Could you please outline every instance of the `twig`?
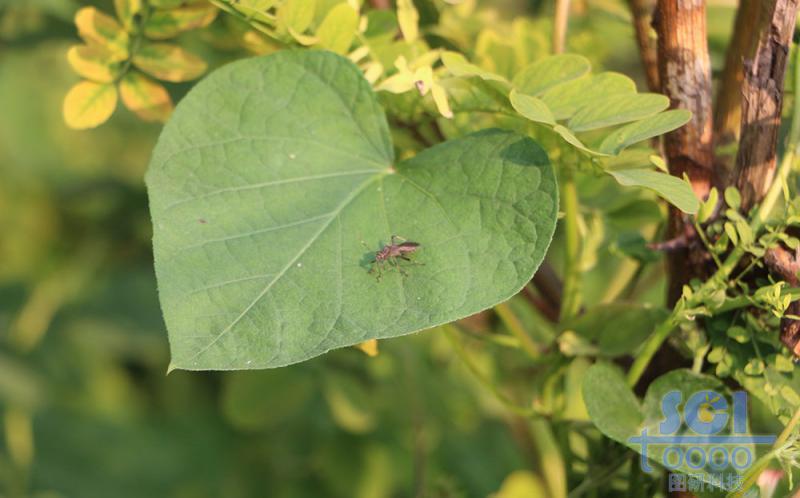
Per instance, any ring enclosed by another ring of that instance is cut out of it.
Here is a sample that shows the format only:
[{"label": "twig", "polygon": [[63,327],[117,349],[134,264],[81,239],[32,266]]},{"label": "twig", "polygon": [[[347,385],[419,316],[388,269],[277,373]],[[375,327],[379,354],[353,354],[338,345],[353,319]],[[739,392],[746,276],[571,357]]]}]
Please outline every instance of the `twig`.
[{"label": "twig", "polygon": [[657,92],[661,90],[658,68],[658,62],[655,41],[654,37],[651,37],[651,31],[652,15],[654,4],[651,0],[628,0],[628,4],[632,15],[632,20],[638,47],[648,86],[651,91]]}]

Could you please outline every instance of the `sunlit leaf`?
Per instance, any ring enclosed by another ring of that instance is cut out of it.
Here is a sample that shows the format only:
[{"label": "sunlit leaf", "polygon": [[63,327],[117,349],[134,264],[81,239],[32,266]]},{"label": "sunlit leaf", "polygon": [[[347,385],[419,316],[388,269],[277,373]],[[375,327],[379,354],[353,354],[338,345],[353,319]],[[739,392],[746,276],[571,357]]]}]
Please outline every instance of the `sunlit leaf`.
[{"label": "sunlit leaf", "polygon": [[180,82],[192,80],[203,74],[207,70],[207,65],[203,60],[179,46],[165,43],[146,43],[137,52],[133,58],[134,65],[146,73],[159,79],[172,82]]},{"label": "sunlit leaf", "polygon": [[477,76],[485,80],[491,80],[504,82],[508,81],[501,76],[485,70],[467,61],[461,53],[447,51],[441,54],[441,59],[446,68],[455,76]]},{"label": "sunlit leaf", "polygon": [[277,9],[277,18],[280,26],[288,33],[291,28],[295,33],[301,34],[309,28],[314,18],[316,4],[316,0],[287,0]]},{"label": "sunlit leaf", "polygon": [[619,128],[607,136],[599,147],[600,151],[615,155],[620,153],[625,148],[633,144],[671,131],[687,123],[691,118],[691,112],[683,109],[677,109],[659,113]]},{"label": "sunlit leaf", "polygon": [[343,54],[347,52],[356,33],[358,27],[359,17],[357,12],[347,3],[341,3],[329,11],[325,18],[315,32],[316,36],[319,40],[319,45],[322,47],[337,53]]},{"label": "sunlit leaf", "polygon": [[151,6],[161,9],[170,9],[178,7],[182,5],[186,0],[148,0]]},{"label": "sunlit leaf", "polygon": [[547,490],[540,477],[527,470],[517,470],[508,475],[503,481],[500,488],[495,494],[491,495],[494,498],[544,498],[548,496]]},{"label": "sunlit leaf", "polygon": [[165,88],[160,84],[135,71],[130,71],[122,80],[120,84],[120,95],[124,105],[142,119],[146,121],[156,121],[165,122],[172,112],[173,107],[171,99]]},{"label": "sunlit leaf", "polygon": [[556,125],[552,129],[567,142],[580,150],[594,156],[606,156],[608,155],[587,147],[571,130],[561,125]]},{"label": "sunlit leaf", "polygon": [[532,63],[521,70],[513,79],[513,85],[519,92],[530,95],[538,96],[554,86],[580,77],[590,71],[591,65],[585,57],[571,54],[549,56]]},{"label": "sunlit leaf", "polygon": [[397,19],[404,39],[408,42],[413,42],[419,37],[419,30],[418,26],[419,20],[419,14],[412,0],[397,0]]},{"label": "sunlit leaf", "polygon": [[75,23],[78,29],[79,35],[90,45],[97,45],[106,49],[120,60],[124,60],[128,54],[128,49],[129,37],[116,20],[92,7],[83,7],[75,14]]},{"label": "sunlit leaf", "polygon": [[431,88],[431,96],[433,97],[433,101],[436,105],[436,108],[442,116],[448,119],[453,118],[453,112],[450,108],[450,103],[447,99],[447,93],[442,85],[436,83]]},{"label": "sunlit leaf", "polygon": [[[333,349],[373,339],[399,336],[467,316],[510,297],[529,280],[544,255],[554,229],[557,206],[555,178],[544,152],[531,140],[510,132],[491,130],[446,142],[404,161],[395,161],[385,116],[360,70],[345,58],[323,51],[287,51],[226,65],[198,83],[184,99],[159,139],[147,178],[153,219],[155,259],[163,311],[170,336],[173,369],[240,369],[274,367],[301,361]],[[395,234],[421,244],[405,274],[385,268],[379,280],[369,271],[373,254]],[[309,121],[307,110],[314,108],[314,119]]]},{"label": "sunlit leaf", "polygon": [[379,348],[377,339],[371,339],[358,344],[353,346],[362,351],[366,354],[371,357],[376,357],[379,353]]},{"label": "sunlit leaf", "polygon": [[202,28],[208,25],[216,18],[218,11],[212,4],[200,3],[167,10],[157,10],[150,15],[145,24],[144,29],[145,35],[150,38],[159,40],[171,38],[185,31]]},{"label": "sunlit leaf", "polygon": [[126,29],[130,31],[134,25],[134,17],[142,11],[142,0],[114,0],[114,4],[118,19],[122,22]]},{"label": "sunlit leaf", "polygon": [[624,94],[636,94],[636,87],[634,81],[622,74],[611,72],[605,72],[595,75],[587,75],[552,87],[541,96],[542,101],[549,107],[557,120],[565,119],[570,117],[581,108],[595,104],[600,104],[611,95]]},{"label": "sunlit leaf", "polygon": [[685,181],[676,177],[649,169],[623,169],[607,171],[622,185],[644,187],[654,191],[679,209],[689,214],[695,214],[699,208],[699,202],[690,185]]},{"label": "sunlit leaf", "polygon": [[118,63],[108,51],[96,45],[77,45],[71,47],[67,53],[67,57],[68,61],[77,74],[92,81],[103,83],[111,83],[116,75],[116,67]]},{"label": "sunlit leaf", "polygon": [[510,92],[509,97],[511,104],[517,112],[526,118],[532,121],[552,125],[556,125],[555,120],[550,110],[544,102],[537,98],[532,96],[519,93],[515,89]]},{"label": "sunlit leaf", "polygon": [[568,127],[575,132],[597,129],[642,119],[655,114],[668,108],[670,100],[664,95],[649,93],[643,94],[633,94],[613,95],[608,97],[601,102],[595,102],[590,106],[586,106],[577,111],[569,120]]},{"label": "sunlit leaf", "polygon": [[117,103],[117,90],[113,84],[83,81],[73,86],[65,97],[63,105],[63,113],[66,124],[70,127],[76,129],[84,129],[93,128],[107,121],[114,111]]}]

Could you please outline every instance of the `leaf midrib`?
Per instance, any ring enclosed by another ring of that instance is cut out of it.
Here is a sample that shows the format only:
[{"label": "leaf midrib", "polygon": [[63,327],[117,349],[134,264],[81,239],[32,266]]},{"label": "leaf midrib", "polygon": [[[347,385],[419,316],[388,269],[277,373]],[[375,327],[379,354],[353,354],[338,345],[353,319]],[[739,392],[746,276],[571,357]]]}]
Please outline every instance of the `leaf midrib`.
[{"label": "leaf midrib", "polygon": [[391,169],[387,169],[372,177],[363,182],[357,187],[331,212],[331,216],[307,242],[298,252],[275,276],[232,322],[223,329],[205,346],[186,360],[189,363],[195,360],[211,348],[238,324],[240,320],[246,316],[248,312],[252,309],[320,237],[340,215],[342,211],[356,199],[371,184],[382,179],[387,175],[395,172]]}]

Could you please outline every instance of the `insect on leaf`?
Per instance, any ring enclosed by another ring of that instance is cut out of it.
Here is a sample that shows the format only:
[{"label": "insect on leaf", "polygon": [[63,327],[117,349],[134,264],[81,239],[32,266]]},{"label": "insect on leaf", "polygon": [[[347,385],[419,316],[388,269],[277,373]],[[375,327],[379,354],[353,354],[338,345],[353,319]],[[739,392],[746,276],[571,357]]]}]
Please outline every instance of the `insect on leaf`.
[{"label": "insect on leaf", "polygon": [[[386,118],[368,82],[349,59],[325,51],[287,51],[233,63],[214,71],[190,91],[164,129],[153,156],[147,179],[154,229],[154,248],[161,303],[170,337],[173,369],[245,369],[275,367],[305,360],[335,348],[411,333],[467,316],[511,297],[529,280],[542,259],[554,232],[557,208],[555,175],[543,150],[533,140],[508,131],[490,130],[440,144],[404,161],[395,160]],[[392,234],[420,244],[414,262],[402,272],[387,270],[380,281],[368,272],[376,251],[389,243]]]},{"label": "insect on leaf", "polygon": [[117,90],[113,84],[82,81],[71,88],[64,99],[63,108],[63,113],[66,124],[70,127],[76,129],[83,129],[94,128],[105,122],[114,112],[117,102]]}]

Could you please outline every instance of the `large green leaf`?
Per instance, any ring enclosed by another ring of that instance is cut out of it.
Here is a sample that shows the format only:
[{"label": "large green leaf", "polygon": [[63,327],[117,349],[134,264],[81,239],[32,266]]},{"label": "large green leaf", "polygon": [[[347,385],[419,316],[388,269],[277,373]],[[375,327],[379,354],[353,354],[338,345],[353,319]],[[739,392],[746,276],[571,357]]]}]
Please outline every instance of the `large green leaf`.
[{"label": "large green leaf", "polygon": [[[557,186],[546,155],[534,141],[512,133],[490,130],[442,144],[395,164],[386,120],[368,83],[353,64],[338,55],[320,51],[286,52],[242,61],[220,68],[195,87],[181,103],[159,139],[147,178],[154,229],[154,248],[161,303],[170,337],[173,369],[238,369],[275,367],[301,361],[330,350],[370,339],[403,335],[475,313],[510,297],[528,281],[544,256],[554,230],[557,207]],[[416,261],[424,265],[407,266],[408,277],[388,270],[380,281],[368,273],[370,257],[395,234],[420,243]]]}]

